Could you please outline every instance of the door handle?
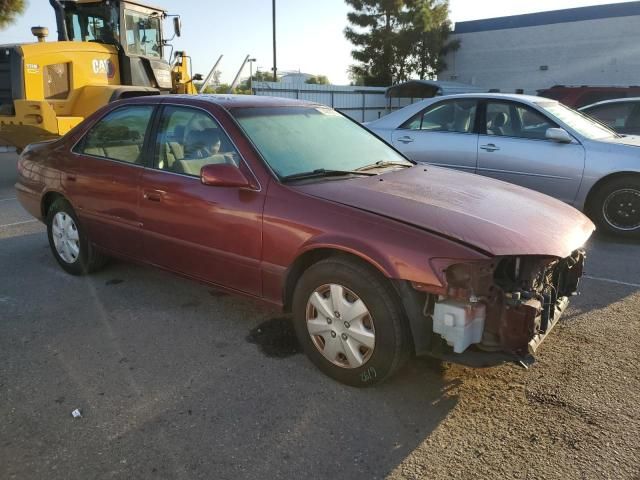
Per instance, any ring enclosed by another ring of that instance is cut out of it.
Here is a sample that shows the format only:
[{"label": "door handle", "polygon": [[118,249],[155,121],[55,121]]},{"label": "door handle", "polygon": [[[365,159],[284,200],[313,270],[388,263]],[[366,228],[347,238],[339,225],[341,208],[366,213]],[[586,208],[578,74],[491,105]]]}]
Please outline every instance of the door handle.
[{"label": "door handle", "polygon": [[144,191],[143,196],[146,200],[157,202],[161,202],[163,192],[159,191]]},{"label": "door handle", "polygon": [[411,143],[415,140],[414,139],[408,136],[402,136],[404,137],[400,137],[396,140],[398,141],[405,144]]},{"label": "door handle", "polygon": [[494,144],[492,143],[484,145],[483,145],[479,147],[479,148],[484,150],[488,152],[491,152],[500,150],[501,149]]}]

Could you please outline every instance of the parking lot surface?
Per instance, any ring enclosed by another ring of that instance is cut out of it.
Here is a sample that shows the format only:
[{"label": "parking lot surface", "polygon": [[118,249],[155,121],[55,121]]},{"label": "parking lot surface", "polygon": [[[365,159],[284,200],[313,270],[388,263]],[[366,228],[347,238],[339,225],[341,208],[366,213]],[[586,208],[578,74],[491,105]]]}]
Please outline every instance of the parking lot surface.
[{"label": "parking lot surface", "polygon": [[[477,370],[428,359],[416,359],[395,379],[377,388],[361,390],[343,386],[320,374],[298,350],[287,319],[251,301],[221,294],[215,290],[150,268],[118,262],[87,278],[65,275],[49,252],[44,225],[32,220],[14,199],[15,155],[0,153],[0,479],[172,478],[260,479],[271,478],[399,478],[640,479],[640,363],[638,357],[640,334],[640,244],[595,237],[588,246],[588,268],[582,291],[538,353],[536,363],[527,370],[515,364]],[[79,408],[83,418],[72,418],[71,411]]]}]

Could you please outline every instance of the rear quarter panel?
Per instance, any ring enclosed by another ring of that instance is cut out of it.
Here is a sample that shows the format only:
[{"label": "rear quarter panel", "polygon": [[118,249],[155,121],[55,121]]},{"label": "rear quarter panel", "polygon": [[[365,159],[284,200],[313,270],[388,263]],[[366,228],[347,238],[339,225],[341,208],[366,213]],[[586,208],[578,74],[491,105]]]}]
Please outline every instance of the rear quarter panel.
[{"label": "rear quarter panel", "polygon": [[43,198],[49,191],[62,192],[59,152],[55,152],[54,143],[37,144],[21,154],[17,164],[16,196],[23,207],[35,218],[44,221],[44,213],[41,207]]}]

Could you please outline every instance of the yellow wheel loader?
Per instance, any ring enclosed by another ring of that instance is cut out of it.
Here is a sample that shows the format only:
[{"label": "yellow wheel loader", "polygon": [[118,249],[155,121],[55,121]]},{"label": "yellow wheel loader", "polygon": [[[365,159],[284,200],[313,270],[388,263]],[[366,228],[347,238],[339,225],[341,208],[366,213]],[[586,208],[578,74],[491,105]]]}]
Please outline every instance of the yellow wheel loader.
[{"label": "yellow wheel loader", "polygon": [[[14,146],[19,150],[31,142],[55,138],[63,135],[100,107],[114,100],[135,96],[169,93],[195,93],[189,59],[183,51],[173,53],[168,41],[181,34],[179,16],[173,16],[174,35],[168,40],[163,36],[163,20],[169,16],[166,11],[136,1],[114,0],[93,1],[87,0],[49,0],[55,12],[58,35],[58,41],[47,41],[48,30],[42,27],[33,27],[32,32],[38,40],[33,43],[0,46],[0,143]],[[171,63],[165,59],[165,51],[170,49]]]}]

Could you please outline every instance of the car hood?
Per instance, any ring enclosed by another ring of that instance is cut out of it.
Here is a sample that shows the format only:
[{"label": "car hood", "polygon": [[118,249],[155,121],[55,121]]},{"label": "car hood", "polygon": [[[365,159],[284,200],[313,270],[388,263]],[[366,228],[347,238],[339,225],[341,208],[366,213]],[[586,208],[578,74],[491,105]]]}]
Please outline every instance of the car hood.
[{"label": "car hood", "polygon": [[493,179],[436,167],[416,166],[369,177],[359,177],[346,180],[332,180],[296,185],[291,187],[307,194],[391,218],[457,240],[492,255],[539,255],[565,257],[585,243],[595,228],[589,219],[571,206],[540,193]]},{"label": "car hood", "polygon": [[628,135],[620,137],[613,137],[601,140],[603,142],[612,144],[633,146],[636,147],[640,147],[640,136]]}]

